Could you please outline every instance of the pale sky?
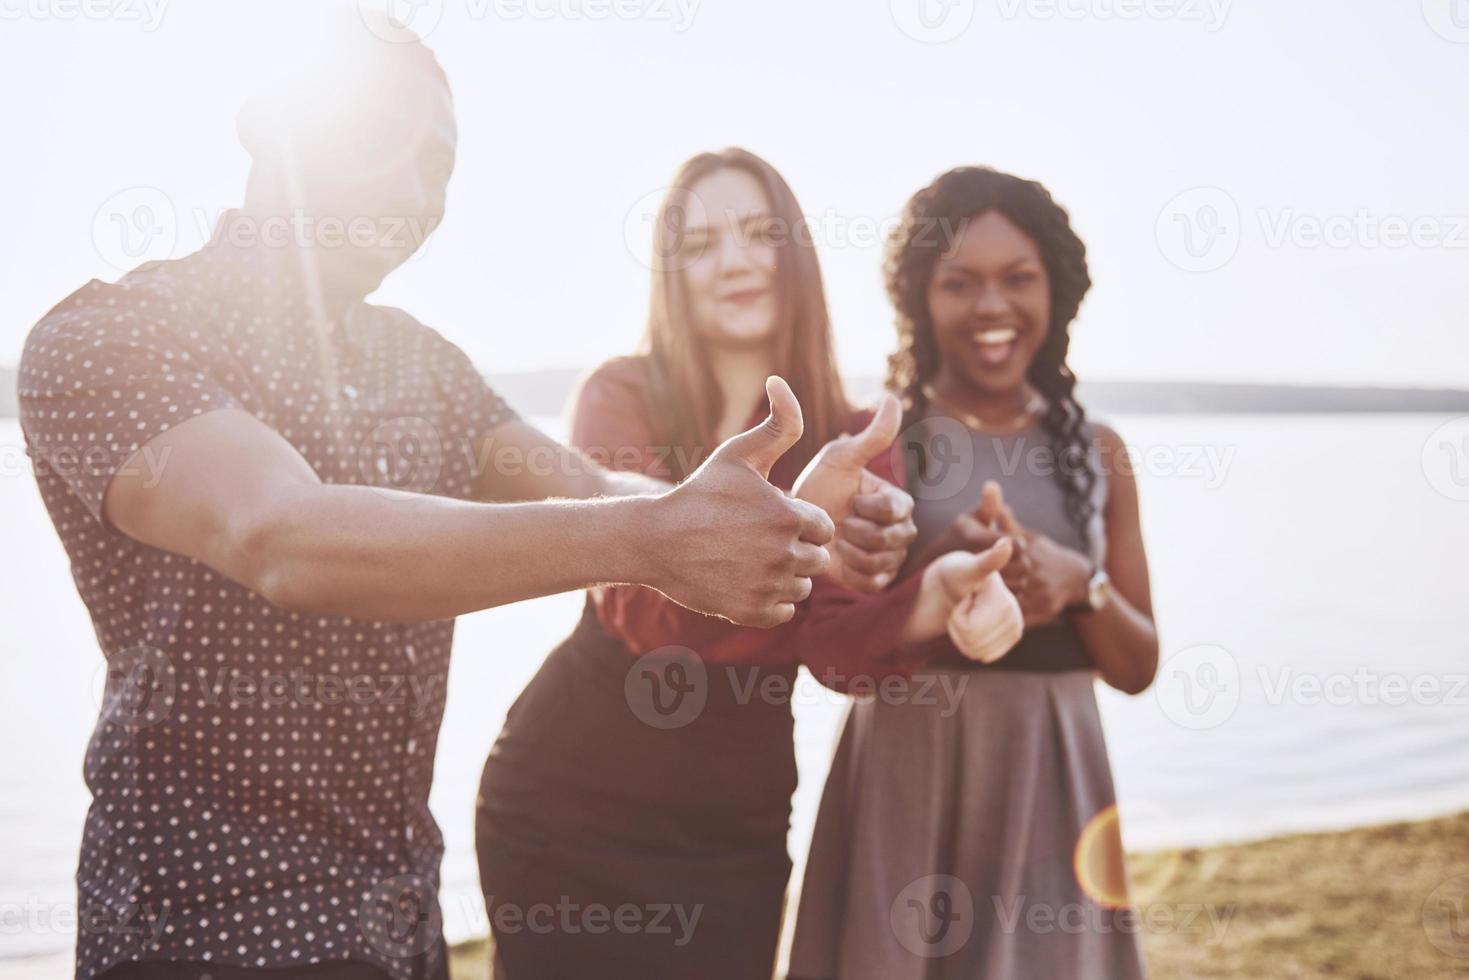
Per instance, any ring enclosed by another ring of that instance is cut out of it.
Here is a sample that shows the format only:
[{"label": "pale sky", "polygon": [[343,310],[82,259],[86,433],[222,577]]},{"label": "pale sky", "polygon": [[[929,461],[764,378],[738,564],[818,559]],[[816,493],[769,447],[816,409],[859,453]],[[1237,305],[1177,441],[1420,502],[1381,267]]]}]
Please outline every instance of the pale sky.
[{"label": "pale sky", "polygon": [[[911,193],[952,165],[985,163],[1044,181],[1088,244],[1095,286],[1074,329],[1073,365],[1082,377],[1469,386],[1469,0],[1344,0],[1335,4],[1241,0],[416,0],[456,95],[461,140],[446,222],[423,254],[393,276],[375,298],[404,307],[460,344],[486,372],[589,366],[634,346],[646,309],[645,229],[638,210],[687,155],[737,143],[774,162],[816,223],[841,364],[852,373],[879,373],[894,342],[876,238]],[[161,203],[178,231],[170,255],[197,248],[218,210],[240,203],[247,160],[234,135],[234,113],[251,77],[272,63],[304,0],[0,0],[0,191],[6,227],[0,246],[0,363],[15,364],[28,326],[86,279],[118,277],[108,258],[126,260],[114,214]]]}]

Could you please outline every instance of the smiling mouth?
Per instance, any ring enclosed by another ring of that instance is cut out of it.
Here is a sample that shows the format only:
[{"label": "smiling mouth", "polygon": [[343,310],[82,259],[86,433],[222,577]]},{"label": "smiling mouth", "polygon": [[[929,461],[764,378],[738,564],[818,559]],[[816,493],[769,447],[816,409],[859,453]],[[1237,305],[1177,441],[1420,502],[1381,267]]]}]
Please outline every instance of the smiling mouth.
[{"label": "smiling mouth", "polygon": [[1010,360],[1018,346],[1018,331],[1013,328],[996,328],[978,332],[972,335],[971,342],[981,362],[987,366],[1001,366]]},{"label": "smiling mouth", "polygon": [[721,301],[727,304],[739,306],[748,306],[758,301],[767,294],[767,290],[758,288],[729,293],[722,297]]}]

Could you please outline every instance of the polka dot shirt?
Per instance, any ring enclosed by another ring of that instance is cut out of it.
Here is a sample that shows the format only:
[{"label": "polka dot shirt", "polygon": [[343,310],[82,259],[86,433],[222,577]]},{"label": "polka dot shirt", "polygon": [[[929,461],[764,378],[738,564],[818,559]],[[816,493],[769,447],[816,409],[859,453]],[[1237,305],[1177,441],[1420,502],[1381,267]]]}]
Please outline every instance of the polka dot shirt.
[{"label": "polka dot shirt", "polygon": [[437,892],[442,840],[427,804],[450,655],[453,621],[405,625],[288,612],[192,559],[140,544],[111,527],[100,514],[107,483],[138,449],[145,481],[169,464],[145,445],[158,434],[204,412],[229,409],[249,411],[291,442],[325,482],[382,486],[470,498],[478,446],[489,430],[515,417],[454,345],[399,310],[358,303],[325,330],[314,327],[308,289],[264,249],[239,249],[217,240],[192,257],[140,267],[114,285],[92,281],[48,313],[29,335],[18,375],[22,426],[42,496],[69,557],[74,582],[90,614],[108,666],[101,713],[85,757],[85,779],[93,795],[80,854],[77,977],[90,978],[121,962],[164,958],[267,968],[346,959],[369,962],[404,980],[439,948]]}]

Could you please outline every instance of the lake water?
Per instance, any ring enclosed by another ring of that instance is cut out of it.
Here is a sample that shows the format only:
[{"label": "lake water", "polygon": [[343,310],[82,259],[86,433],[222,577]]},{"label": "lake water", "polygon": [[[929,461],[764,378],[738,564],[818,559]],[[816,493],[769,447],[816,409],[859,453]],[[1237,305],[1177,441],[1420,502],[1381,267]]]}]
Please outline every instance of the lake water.
[{"label": "lake water", "polygon": [[[1162,848],[1435,815],[1469,807],[1469,575],[1469,503],[1452,498],[1469,494],[1435,432],[1448,418],[1412,416],[1140,417],[1113,420],[1141,457],[1138,477],[1165,660],[1155,689],[1135,698],[1099,691],[1129,847]],[[80,771],[94,719],[101,654],[25,462],[17,422],[0,419],[0,505],[5,533],[0,569],[4,655],[0,660],[0,774],[0,958],[64,953],[72,944],[75,863],[87,798]],[[464,617],[459,628],[431,804],[447,837],[443,901],[450,939],[484,932],[473,853],[472,812],[481,765],[508,707],[544,655],[574,624],[582,600],[573,594]],[[790,843],[799,868],[845,704],[811,683],[796,693],[800,779]],[[48,958],[27,976],[70,976],[65,957]]]}]

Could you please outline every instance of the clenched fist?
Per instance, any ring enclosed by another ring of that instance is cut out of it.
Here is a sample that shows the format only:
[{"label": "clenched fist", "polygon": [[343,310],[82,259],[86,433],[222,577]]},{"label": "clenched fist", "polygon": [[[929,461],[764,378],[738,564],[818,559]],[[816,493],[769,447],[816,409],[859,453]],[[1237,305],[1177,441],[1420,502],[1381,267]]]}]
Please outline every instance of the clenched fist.
[{"label": "clenched fist", "polygon": [[771,466],[802,437],[803,423],[799,402],[785,381],[772,375],[765,384],[771,408],[769,417],[761,424],[724,442],[687,480],[655,501],[659,516],[649,546],[656,549],[653,564],[659,571],[649,584],[682,605],[748,626],[773,627],[792,619],[796,604],[811,594],[812,577],[827,572],[831,563],[826,547],[832,540],[835,526],[820,506],[790,497],[767,481]]},{"label": "clenched fist", "polygon": [[1008,540],[1002,539],[989,549],[978,554],[952,552],[937,559],[925,568],[915,604],[904,633],[905,643],[924,642],[946,633],[965,657],[984,663],[993,662],[1008,653],[1021,638],[1024,626],[1020,606],[998,573],[1011,558],[1012,546]]},{"label": "clenched fist", "polygon": [[902,408],[892,394],[886,395],[868,425],[859,433],[838,437],[825,445],[796,480],[792,495],[822,507],[837,527],[836,539],[831,548],[832,562],[831,575],[849,587],[864,592],[877,592],[890,583],[905,559],[916,534],[912,496],[865,468],[875,457],[888,450],[898,433]]}]

